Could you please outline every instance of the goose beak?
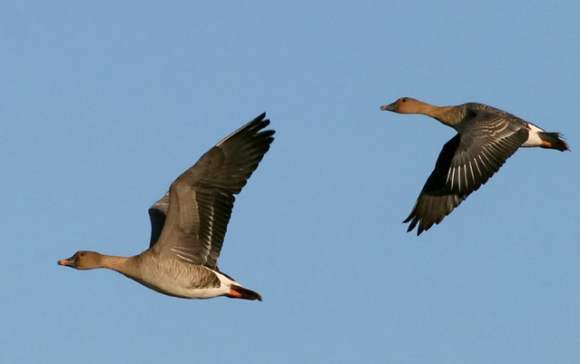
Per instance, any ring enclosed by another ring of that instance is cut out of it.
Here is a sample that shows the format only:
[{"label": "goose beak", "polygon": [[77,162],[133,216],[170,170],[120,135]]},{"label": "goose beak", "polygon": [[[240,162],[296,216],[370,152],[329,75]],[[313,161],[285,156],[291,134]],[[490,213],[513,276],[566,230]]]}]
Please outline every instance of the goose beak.
[{"label": "goose beak", "polygon": [[61,259],[57,261],[58,265],[65,266],[69,266],[69,267],[73,265],[73,260],[70,258],[66,259]]},{"label": "goose beak", "polygon": [[395,103],[391,103],[391,104],[382,105],[380,108],[381,111],[394,111],[395,109]]}]

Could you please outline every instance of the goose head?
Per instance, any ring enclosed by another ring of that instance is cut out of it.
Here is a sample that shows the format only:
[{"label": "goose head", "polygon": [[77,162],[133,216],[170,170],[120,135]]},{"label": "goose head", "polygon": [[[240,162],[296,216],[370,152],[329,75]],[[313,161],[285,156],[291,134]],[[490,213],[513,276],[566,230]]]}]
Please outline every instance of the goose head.
[{"label": "goose head", "polygon": [[103,256],[99,253],[92,251],[77,251],[74,255],[69,258],[65,259],[58,260],[58,264],[82,270],[99,268],[103,267]]},{"label": "goose head", "polygon": [[381,111],[388,111],[405,114],[413,114],[424,113],[428,109],[430,105],[416,99],[409,97],[401,97],[392,103],[381,106]]}]

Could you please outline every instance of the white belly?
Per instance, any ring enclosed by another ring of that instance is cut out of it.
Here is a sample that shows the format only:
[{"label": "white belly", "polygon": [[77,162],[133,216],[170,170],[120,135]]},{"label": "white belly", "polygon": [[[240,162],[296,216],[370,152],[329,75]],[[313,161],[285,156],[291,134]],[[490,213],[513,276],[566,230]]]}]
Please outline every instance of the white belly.
[{"label": "white belly", "polygon": [[219,273],[214,271],[214,272],[218,277],[220,281],[220,286],[211,288],[191,288],[180,290],[180,293],[182,293],[182,296],[188,298],[194,298],[203,299],[226,295],[230,290],[230,286],[233,281],[223,275]]},{"label": "white belly", "polygon": [[196,289],[191,289],[177,290],[176,295],[181,297],[193,299],[193,298],[200,299],[204,299],[222,296],[228,293],[230,289],[222,285],[222,286],[216,288]]},{"label": "white belly", "polygon": [[[222,274],[205,267],[199,266],[192,267],[185,265],[183,266],[187,268],[195,268],[195,270],[187,269],[165,269],[161,268],[147,269],[141,272],[141,277],[129,277],[154,290],[167,295],[184,298],[210,298],[225,295],[229,293],[231,284],[235,282]],[[216,287],[210,287],[204,288],[192,286],[192,276],[197,272],[206,270],[216,275],[219,279],[220,285]]]}]

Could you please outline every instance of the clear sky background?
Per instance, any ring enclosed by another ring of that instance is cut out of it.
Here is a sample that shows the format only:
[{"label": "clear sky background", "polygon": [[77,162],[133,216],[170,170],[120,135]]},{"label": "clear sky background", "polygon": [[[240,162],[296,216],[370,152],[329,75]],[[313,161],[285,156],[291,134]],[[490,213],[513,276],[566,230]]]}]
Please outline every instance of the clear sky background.
[{"label": "clear sky background", "polygon": [[[442,1],[272,2],[24,1],[6,0],[0,6],[0,133],[2,261],[0,268],[0,363],[471,363],[580,363],[580,134],[578,106],[580,101],[580,3],[576,1]],[[134,255],[147,247],[149,235],[147,208],[165,192],[172,180],[218,140],[265,110],[278,134],[272,148],[238,198],[221,256],[220,268],[265,297],[263,303],[229,299],[183,300],[160,295],[114,272],[102,270],[82,272],[57,266],[56,261],[84,248],[116,255]],[[428,118],[380,112],[378,106],[402,96],[413,96],[439,105],[478,101],[499,107],[552,131],[563,131],[573,150],[569,153],[539,149],[520,149],[485,186],[472,195],[442,223],[419,237],[406,233],[402,220],[407,216],[443,145],[455,132]]]}]

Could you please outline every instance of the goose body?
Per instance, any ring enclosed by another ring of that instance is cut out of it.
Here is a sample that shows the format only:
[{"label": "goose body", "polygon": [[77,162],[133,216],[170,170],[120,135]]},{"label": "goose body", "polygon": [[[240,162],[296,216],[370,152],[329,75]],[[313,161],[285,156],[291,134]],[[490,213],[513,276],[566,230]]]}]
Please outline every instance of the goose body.
[{"label": "goose body", "polygon": [[140,254],[129,257],[116,257],[89,251],[78,251],[71,258],[58,260],[58,264],[82,270],[88,269],[103,268],[114,270],[160,293],[181,298],[209,298],[220,296],[253,300],[262,300],[258,293],[243,287],[239,283],[219,270],[217,263],[235,199],[269,148],[273,140],[274,130],[264,130],[270,123],[262,114],[222,140],[202,156],[197,163],[182,174],[171,184],[169,191],[149,209],[152,228],[149,248]]},{"label": "goose body", "polygon": [[537,147],[560,150],[569,150],[568,145],[557,132],[547,132],[541,128],[516,116],[499,109],[479,103],[469,103],[453,106],[436,106],[408,97],[403,97],[392,103],[382,106],[381,110],[405,114],[421,114],[429,116],[456,130],[457,134],[445,144],[439,155],[434,169],[425,184],[410,215],[404,222],[409,223],[408,232],[417,227],[417,235],[427,230],[433,225],[439,223],[470,194],[478,189],[503,165],[505,161],[521,147]]},{"label": "goose body", "polygon": [[148,252],[138,256],[141,263],[139,266],[139,273],[134,275],[126,275],[130,278],[152,289],[164,294],[176,297],[187,298],[208,298],[225,295],[228,295],[232,285],[241,285],[220,272],[202,265],[184,263],[178,258],[162,258],[152,253]]}]

